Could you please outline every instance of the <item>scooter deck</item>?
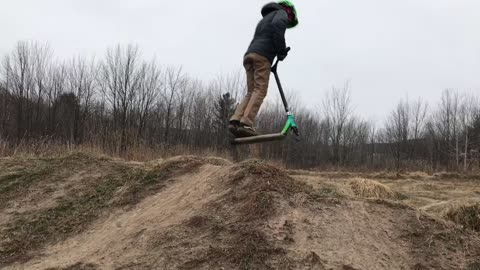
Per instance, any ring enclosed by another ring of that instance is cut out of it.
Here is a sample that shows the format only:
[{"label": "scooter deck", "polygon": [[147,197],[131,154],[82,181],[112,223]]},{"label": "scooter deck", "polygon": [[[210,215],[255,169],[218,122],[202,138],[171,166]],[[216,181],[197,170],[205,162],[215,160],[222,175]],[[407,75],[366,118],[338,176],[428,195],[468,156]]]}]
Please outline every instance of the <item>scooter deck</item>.
[{"label": "scooter deck", "polygon": [[240,138],[236,138],[231,140],[231,144],[235,145],[250,144],[260,143],[273,141],[277,141],[282,140],[286,138],[286,135],[282,133],[278,133],[274,134],[268,134],[255,136]]}]

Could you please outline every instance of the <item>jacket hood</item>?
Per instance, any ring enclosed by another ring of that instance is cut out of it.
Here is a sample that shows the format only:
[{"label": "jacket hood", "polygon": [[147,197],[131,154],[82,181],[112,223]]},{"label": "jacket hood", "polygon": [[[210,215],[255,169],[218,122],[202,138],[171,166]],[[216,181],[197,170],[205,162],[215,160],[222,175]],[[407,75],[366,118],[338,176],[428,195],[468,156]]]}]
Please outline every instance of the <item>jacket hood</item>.
[{"label": "jacket hood", "polygon": [[270,13],[278,10],[282,10],[281,6],[278,4],[274,2],[272,2],[267,4],[262,8],[261,13],[263,17],[264,17]]}]

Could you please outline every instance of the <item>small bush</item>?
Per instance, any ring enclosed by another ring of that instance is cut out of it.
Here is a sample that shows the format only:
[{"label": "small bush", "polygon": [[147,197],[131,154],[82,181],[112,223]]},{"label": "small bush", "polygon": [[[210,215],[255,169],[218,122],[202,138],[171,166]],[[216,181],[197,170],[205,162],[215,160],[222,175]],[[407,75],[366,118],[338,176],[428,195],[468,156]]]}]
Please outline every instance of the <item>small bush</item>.
[{"label": "small bush", "polygon": [[446,218],[454,222],[463,226],[467,229],[470,229],[477,232],[480,232],[480,205],[478,202],[477,204],[461,206],[457,208],[453,208],[448,211],[446,215]]}]

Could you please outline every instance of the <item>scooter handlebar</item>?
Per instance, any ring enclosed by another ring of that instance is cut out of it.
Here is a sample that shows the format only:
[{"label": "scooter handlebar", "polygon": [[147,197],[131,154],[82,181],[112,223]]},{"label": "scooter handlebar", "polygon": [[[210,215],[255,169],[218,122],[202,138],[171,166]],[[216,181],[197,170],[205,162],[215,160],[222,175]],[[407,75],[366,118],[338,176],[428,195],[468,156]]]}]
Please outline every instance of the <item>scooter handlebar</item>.
[{"label": "scooter handlebar", "polygon": [[[276,72],[278,64],[280,60],[278,57],[277,55],[275,63],[271,68],[271,71],[274,72]],[[287,47],[286,49],[286,53],[288,53],[291,49],[291,47]]]}]

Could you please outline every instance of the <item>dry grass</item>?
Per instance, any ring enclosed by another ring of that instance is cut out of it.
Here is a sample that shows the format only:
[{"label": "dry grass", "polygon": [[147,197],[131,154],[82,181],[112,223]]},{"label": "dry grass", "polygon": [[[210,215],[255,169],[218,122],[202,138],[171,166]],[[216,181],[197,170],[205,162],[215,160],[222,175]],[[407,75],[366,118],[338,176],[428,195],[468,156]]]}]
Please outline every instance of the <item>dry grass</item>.
[{"label": "dry grass", "polygon": [[443,172],[441,173],[436,173],[432,176],[436,179],[451,180],[480,180],[480,174],[477,172],[458,173],[452,172]]},{"label": "dry grass", "polygon": [[225,159],[231,159],[230,154],[224,149],[217,150],[213,149],[198,149],[183,145],[161,145],[151,146],[141,144],[130,146],[126,152],[122,153],[117,149],[108,149],[104,148],[98,143],[92,142],[88,142],[78,145],[58,142],[49,137],[29,140],[22,140],[17,144],[13,144],[0,138],[0,157],[11,157],[15,156],[30,157],[60,157],[65,155],[79,152],[97,155],[106,155],[110,157],[123,159],[129,161],[137,161],[144,162],[154,160],[171,158],[171,157],[187,155],[204,156],[213,156]]},{"label": "dry grass", "polygon": [[480,203],[476,203],[478,204],[465,205],[458,207],[452,208],[446,213],[445,217],[450,220],[454,222],[463,226],[464,228],[479,232],[480,232]]},{"label": "dry grass", "polygon": [[349,183],[352,190],[355,195],[362,198],[390,199],[396,198],[396,194],[387,186],[378,182],[371,180],[358,178],[353,180]]}]

